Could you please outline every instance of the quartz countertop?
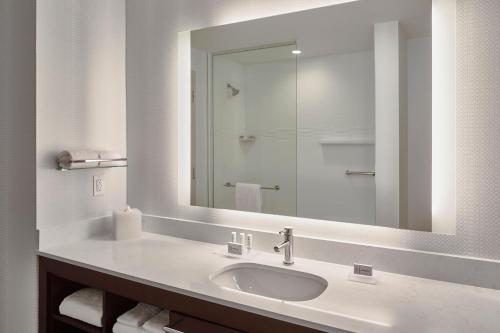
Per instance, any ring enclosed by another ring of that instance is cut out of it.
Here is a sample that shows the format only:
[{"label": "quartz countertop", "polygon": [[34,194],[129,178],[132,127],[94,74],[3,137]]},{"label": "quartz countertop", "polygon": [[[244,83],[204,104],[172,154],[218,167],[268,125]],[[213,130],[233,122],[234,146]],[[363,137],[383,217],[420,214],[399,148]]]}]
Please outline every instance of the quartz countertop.
[{"label": "quartz countertop", "polygon": [[252,259],[231,258],[223,255],[224,246],[153,234],[144,233],[142,239],[130,241],[114,241],[102,238],[90,239],[40,251],[39,255],[128,279],[205,300],[328,332],[387,332],[450,333],[467,332],[500,333],[500,291],[376,271],[375,275],[378,283],[374,285],[349,281],[347,278],[353,267],[299,258],[295,258],[295,264],[287,269],[315,274],[327,280],[329,285],[322,295],[312,300],[300,302],[278,300],[221,288],[210,281],[209,276],[228,265],[243,262],[254,262],[270,266],[283,267],[283,255],[260,252]]}]

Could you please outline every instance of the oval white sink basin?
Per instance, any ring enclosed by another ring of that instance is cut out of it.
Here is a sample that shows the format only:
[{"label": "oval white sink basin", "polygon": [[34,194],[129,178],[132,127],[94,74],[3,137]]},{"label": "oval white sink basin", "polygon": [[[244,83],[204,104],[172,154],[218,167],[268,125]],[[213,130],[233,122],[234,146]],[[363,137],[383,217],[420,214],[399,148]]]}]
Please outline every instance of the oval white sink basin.
[{"label": "oval white sink basin", "polygon": [[328,286],[328,282],[324,279],[318,276],[312,274],[286,269],[263,265],[252,263],[241,263],[228,266],[223,269],[209,278],[221,287],[277,299],[289,301],[305,301],[313,299],[321,295]]}]

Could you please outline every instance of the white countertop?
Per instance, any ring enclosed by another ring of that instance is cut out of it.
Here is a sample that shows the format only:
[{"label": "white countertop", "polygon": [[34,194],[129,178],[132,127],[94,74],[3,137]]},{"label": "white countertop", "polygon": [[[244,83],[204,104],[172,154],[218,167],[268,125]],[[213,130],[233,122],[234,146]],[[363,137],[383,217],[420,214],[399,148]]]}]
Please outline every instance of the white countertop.
[{"label": "white countertop", "polygon": [[240,262],[250,261],[282,268],[283,255],[262,253],[250,260],[230,258],[216,253],[222,251],[223,246],[152,234],[144,233],[143,239],[135,241],[114,241],[103,239],[90,239],[55,248],[40,251],[39,255],[118,276],[153,286],[278,319],[329,332],[349,331],[356,332],[452,333],[467,332],[500,333],[500,291],[375,271],[378,283],[374,285],[353,282],[346,279],[352,267],[298,258],[289,269],[316,274],[327,280],[329,284],[324,293],[315,299],[303,302],[282,301],[220,288],[209,280],[209,276],[228,265]]}]

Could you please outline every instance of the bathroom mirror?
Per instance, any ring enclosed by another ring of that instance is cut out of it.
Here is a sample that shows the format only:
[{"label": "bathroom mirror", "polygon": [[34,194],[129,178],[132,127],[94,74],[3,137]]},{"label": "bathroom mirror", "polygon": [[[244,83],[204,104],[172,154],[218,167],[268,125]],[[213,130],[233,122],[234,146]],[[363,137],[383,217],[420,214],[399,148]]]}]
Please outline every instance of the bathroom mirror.
[{"label": "bathroom mirror", "polygon": [[455,232],[454,146],[455,5],[453,0],[360,0],[345,1],[326,7],[181,33],[179,37],[179,129],[180,133],[179,160],[179,198],[181,204],[405,229],[451,233]]}]

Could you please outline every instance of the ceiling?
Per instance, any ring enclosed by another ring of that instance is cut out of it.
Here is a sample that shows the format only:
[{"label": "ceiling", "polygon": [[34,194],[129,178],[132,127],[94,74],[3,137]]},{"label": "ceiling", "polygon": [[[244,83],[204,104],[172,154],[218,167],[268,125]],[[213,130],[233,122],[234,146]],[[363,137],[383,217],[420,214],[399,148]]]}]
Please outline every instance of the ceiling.
[{"label": "ceiling", "polygon": [[257,49],[242,51],[227,53],[220,55],[216,55],[222,57],[233,62],[243,65],[247,65],[267,63],[290,60],[295,60],[296,56],[291,52],[297,48],[295,44],[291,44],[293,45],[277,46],[271,47],[271,46],[259,49]]},{"label": "ceiling", "polygon": [[400,22],[404,36],[408,39],[422,37],[430,37],[432,30],[432,0],[360,0],[326,7],[248,21],[192,31],[192,47],[206,50],[214,53],[223,51],[247,49],[272,44],[295,41],[302,52],[302,57],[315,56],[336,53],[345,53],[373,49],[373,38],[374,24],[396,20]]}]

